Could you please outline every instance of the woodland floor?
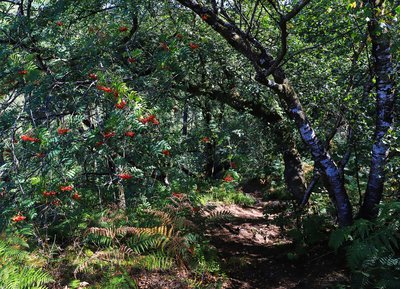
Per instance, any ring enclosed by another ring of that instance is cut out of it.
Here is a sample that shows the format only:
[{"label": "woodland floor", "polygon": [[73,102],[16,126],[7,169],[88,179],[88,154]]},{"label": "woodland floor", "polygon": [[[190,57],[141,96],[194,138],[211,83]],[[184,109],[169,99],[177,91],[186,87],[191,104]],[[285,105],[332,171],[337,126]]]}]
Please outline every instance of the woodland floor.
[{"label": "woodland floor", "polygon": [[346,283],[347,279],[343,260],[339,260],[330,250],[326,253],[327,248],[318,248],[308,256],[296,261],[289,260],[286,254],[293,251],[292,241],[281,235],[279,227],[269,224],[263,215],[264,207],[275,204],[271,202],[259,202],[255,206],[243,207],[236,205],[224,205],[219,207],[224,210],[228,210],[234,215],[234,219],[216,227],[210,228],[208,233],[214,245],[218,251],[229,280],[225,288],[261,289],[268,288],[279,289],[294,288],[298,289],[332,288],[337,284]]},{"label": "woodland floor", "polygon": [[[340,288],[335,285],[348,283],[348,275],[346,271],[343,258],[334,255],[331,249],[323,246],[314,247],[308,255],[294,261],[288,259],[287,254],[294,251],[292,241],[285,237],[276,225],[269,224],[268,219],[273,219],[275,215],[269,215],[267,220],[263,213],[266,206],[276,206],[278,202],[262,202],[260,197],[256,195],[257,205],[247,207],[236,205],[210,204],[217,210],[230,211],[233,216],[229,221],[220,222],[216,225],[210,226],[206,233],[217,250],[222,264],[222,271],[226,273],[227,280],[222,288],[245,289],[297,289]],[[159,284],[153,287],[155,280],[148,280],[148,274],[139,288],[188,288],[178,282],[160,282],[163,278],[159,276],[155,277]]]}]

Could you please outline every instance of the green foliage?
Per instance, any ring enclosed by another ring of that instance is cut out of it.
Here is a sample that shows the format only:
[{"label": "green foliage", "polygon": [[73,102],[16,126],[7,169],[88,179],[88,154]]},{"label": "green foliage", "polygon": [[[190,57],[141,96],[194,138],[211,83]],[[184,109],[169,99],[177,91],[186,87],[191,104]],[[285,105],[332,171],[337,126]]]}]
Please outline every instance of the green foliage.
[{"label": "green foliage", "polygon": [[[134,286],[125,270],[135,267],[151,270],[187,266],[200,275],[204,272],[220,273],[216,256],[202,236],[206,224],[219,221],[231,214],[200,207],[214,201],[251,206],[256,200],[239,190],[239,182],[261,177],[269,186],[267,199],[287,200],[291,198],[284,182],[284,164],[282,158],[289,140],[296,144],[304,162],[307,152],[285,115],[286,107],[274,93],[254,81],[254,69],[201,19],[173,1],[127,0],[61,0],[0,1],[0,230],[13,228],[20,233],[33,227],[35,234],[27,239],[34,252],[38,242],[40,250],[47,251],[54,265],[74,264],[94,280],[98,271],[105,288]],[[345,170],[347,186],[353,204],[357,203],[368,179],[369,153],[372,143],[375,105],[370,92],[365,88],[371,72],[370,42],[365,33],[369,9],[355,1],[339,1],[334,5],[328,1],[312,1],[287,23],[287,50],[279,66],[285,69],[320,140],[326,137],[339,120],[340,126],[329,145],[329,152],[335,161],[340,159],[349,147],[344,131],[348,127],[353,128],[352,155]],[[307,216],[297,213],[297,208],[291,204],[278,205],[275,223],[289,229],[301,252],[325,239],[326,231],[331,229],[334,209],[321,184],[312,195]],[[279,18],[294,8],[294,1],[283,1],[277,5],[265,2],[266,7],[253,14],[254,1],[238,1],[238,6],[226,2],[226,19],[244,26],[249,23],[248,33],[267,45],[273,55],[278,55],[281,48]],[[334,231],[330,244],[335,248],[354,243],[353,268],[359,268],[363,250],[375,251],[359,240],[371,235],[377,224],[357,222],[358,231]],[[29,275],[33,286],[45,286],[43,271],[16,266],[29,256],[19,249],[14,253],[27,255],[8,260],[9,276]],[[389,0],[386,20],[393,36],[393,57],[396,62],[399,48],[397,18],[400,9]],[[392,157],[387,166],[388,188],[385,195],[399,194],[399,160]],[[399,130],[392,129],[387,140],[393,153],[399,152]],[[386,247],[398,247],[391,231],[386,234],[380,228],[381,235],[376,237]],[[262,112],[276,114],[283,119],[278,123],[265,121]],[[395,267],[396,257],[389,255],[379,266]],[[65,286],[73,277],[68,266],[65,279],[56,286]],[[13,245],[7,245],[7,254],[12,254]],[[291,227],[296,220],[299,224],[295,229]],[[201,286],[194,281],[193,287]]]},{"label": "green foliage", "polygon": [[45,289],[47,284],[53,281],[52,277],[46,272],[32,262],[33,253],[29,253],[25,249],[29,247],[22,236],[11,236],[7,238],[0,238],[0,287],[10,289]]},{"label": "green foliage", "polygon": [[[88,227],[82,250],[84,254],[77,257],[75,261],[76,266],[74,276],[89,276],[94,274],[99,267],[106,268],[107,273],[132,268],[145,269],[149,271],[170,269],[174,266],[189,268],[190,267],[199,274],[206,271],[214,273],[219,273],[219,268],[215,260],[217,256],[208,256],[210,249],[202,238],[193,232],[197,228],[194,218],[199,218],[198,211],[197,214],[186,196],[177,195],[176,197],[171,197],[169,203],[163,210],[141,209],[130,215],[126,215],[122,212],[117,213],[110,211],[105,213],[96,223],[101,226]],[[123,287],[126,281],[122,275],[109,281],[104,280],[104,286],[110,286],[116,282],[121,282]],[[222,216],[222,212],[218,214],[211,214],[208,220],[215,219]],[[131,226],[130,218],[134,219],[137,226]]]},{"label": "green foliage", "polygon": [[255,204],[255,199],[251,196],[242,192],[242,191],[236,189],[232,186],[228,184],[224,184],[217,187],[213,187],[204,193],[199,196],[199,200],[202,205],[204,205],[208,202],[221,202],[229,204],[234,204],[245,205],[249,206]]},{"label": "green foliage", "polygon": [[130,289],[134,289],[138,288],[136,282],[132,280],[128,273],[124,270],[123,273],[116,276],[115,275],[117,274],[112,274],[115,276],[109,276],[107,282],[104,283],[102,288],[113,289],[113,288]]},{"label": "green foliage", "polygon": [[329,218],[325,215],[310,214],[302,217],[298,222],[297,226],[287,231],[288,236],[292,237],[295,248],[294,252],[288,254],[288,259],[296,259],[302,256],[307,255],[310,249],[316,246],[323,244],[327,241],[328,237],[328,231],[332,228],[332,224],[329,222]]},{"label": "green foliage", "polygon": [[399,233],[400,223],[399,219],[400,213],[400,202],[390,202],[381,206],[381,213],[375,221],[369,221],[361,219],[355,221],[354,225],[336,230],[331,235],[329,245],[336,250],[346,249],[346,255],[347,263],[353,274],[352,279],[354,288],[388,288],[392,289],[400,287],[400,271],[399,266],[400,258],[398,254],[399,250],[400,235]]}]

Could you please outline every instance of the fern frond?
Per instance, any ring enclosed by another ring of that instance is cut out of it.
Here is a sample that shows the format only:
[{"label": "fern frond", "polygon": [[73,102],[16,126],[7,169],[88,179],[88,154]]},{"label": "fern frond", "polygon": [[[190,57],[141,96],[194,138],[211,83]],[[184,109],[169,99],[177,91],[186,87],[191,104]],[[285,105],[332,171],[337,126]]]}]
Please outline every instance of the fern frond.
[{"label": "fern frond", "polygon": [[120,248],[95,252],[94,254],[85,260],[74,270],[74,274],[75,278],[78,273],[83,272],[89,267],[89,265],[102,263],[103,262],[114,264],[120,264],[134,253],[132,249],[125,247],[127,246],[121,246]]},{"label": "fern frond", "polygon": [[233,217],[233,214],[228,210],[213,210],[215,211],[208,212],[208,216],[206,217],[206,221],[211,222],[216,222],[224,220],[226,220]]},{"label": "fern frond", "polygon": [[11,238],[5,241],[0,239],[0,288],[15,289],[19,288],[22,289],[41,288],[45,288],[45,284],[53,281],[52,277],[48,273],[41,270],[41,268],[36,268],[29,263],[30,257],[29,253],[22,250],[21,245],[24,245],[22,241],[18,241],[16,245],[11,242],[14,238]]},{"label": "fern frond", "polygon": [[352,239],[351,232],[351,228],[347,227],[346,227],[335,230],[331,233],[329,241],[329,246],[335,250],[336,251],[347,241],[351,240]]},{"label": "fern frond", "polygon": [[142,254],[150,250],[159,248],[163,249],[168,240],[169,239],[162,235],[151,235],[141,234],[143,235],[138,235],[134,236],[130,239],[127,241],[127,245],[136,253],[138,254]]},{"label": "fern frond", "polygon": [[171,268],[174,262],[173,258],[169,257],[164,254],[160,252],[156,252],[158,253],[147,255],[142,257],[139,263],[141,267],[142,267],[149,270],[165,270]]},{"label": "fern frond", "polygon": [[168,213],[163,211],[157,210],[156,210],[147,209],[143,211],[147,213],[147,214],[152,215],[159,218],[163,225],[170,225],[173,223],[173,219],[171,215]]},{"label": "fern frond", "polygon": [[114,239],[116,235],[116,230],[113,228],[104,228],[96,227],[92,227],[88,229],[88,233],[100,236],[108,237],[109,238]]}]

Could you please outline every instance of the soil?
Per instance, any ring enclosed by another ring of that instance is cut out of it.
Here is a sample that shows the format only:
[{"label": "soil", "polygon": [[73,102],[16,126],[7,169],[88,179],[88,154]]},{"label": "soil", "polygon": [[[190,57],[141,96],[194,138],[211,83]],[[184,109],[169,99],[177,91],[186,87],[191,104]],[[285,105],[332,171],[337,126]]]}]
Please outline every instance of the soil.
[{"label": "soil", "polygon": [[[220,220],[209,225],[205,233],[217,251],[221,262],[222,270],[226,277],[222,278],[223,282],[222,289],[299,289],[342,288],[337,285],[350,283],[348,279],[349,274],[345,267],[344,256],[335,255],[331,249],[327,247],[326,240],[319,245],[307,250],[307,254],[295,260],[290,260],[289,255],[295,252],[293,241],[285,235],[278,226],[274,225],[273,221],[277,215],[273,213],[264,216],[267,207],[269,212],[280,212],[286,205],[276,201],[261,202],[261,194],[251,194],[256,200],[256,204],[252,206],[229,205],[216,203],[208,204],[204,212],[229,211],[232,217],[226,220]],[[190,271],[176,268],[168,271],[151,272],[144,270],[131,272],[140,289],[181,289],[196,288],[193,286],[189,287],[186,280],[194,278]],[[198,280],[203,284],[215,284],[222,279],[207,273]],[[78,288],[84,288],[89,282],[85,284]]]},{"label": "soil", "polygon": [[279,227],[267,221],[274,218],[274,215],[264,216],[265,206],[277,206],[277,202],[262,202],[259,196],[255,196],[258,204],[248,207],[235,205],[213,204],[216,210],[230,211],[234,219],[211,226],[207,232],[211,242],[217,249],[222,262],[223,269],[229,279],[224,288],[245,289],[292,289],[337,288],[336,285],[348,283],[348,273],[345,268],[343,256],[337,256],[325,245],[318,246],[306,256],[294,261],[288,258],[288,254],[295,251],[291,240],[284,236]]}]

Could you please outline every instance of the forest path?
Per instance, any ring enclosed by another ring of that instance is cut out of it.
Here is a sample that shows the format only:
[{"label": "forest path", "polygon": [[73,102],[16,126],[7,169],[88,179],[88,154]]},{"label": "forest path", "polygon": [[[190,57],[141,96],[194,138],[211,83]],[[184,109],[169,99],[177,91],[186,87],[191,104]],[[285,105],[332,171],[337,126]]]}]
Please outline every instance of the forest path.
[{"label": "forest path", "polygon": [[228,211],[234,216],[227,221],[221,221],[209,227],[206,233],[217,250],[222,263],[223,269],[229,279],[228,284],[223,288],[246,289],[297,289],[332,288],[335,284],[347,282],[346,273],[344,269],[343,260],[339,260],[331,253],[324,256],[321,252],[325,253],[327,248],[321,248],[316,252],[310,252],[308,256],[296,261],[289,260],[287,254],[294,251],[291,240],[284,237],[279,227],[268,222],[277,216],[269,215],[267,219],[263,213],[266,206],[281,206],[277,201],[263,202],[259,196],[253,195],[257,201],[255,205],[246,207],[237,205],[212,204],[215,210]]}]

